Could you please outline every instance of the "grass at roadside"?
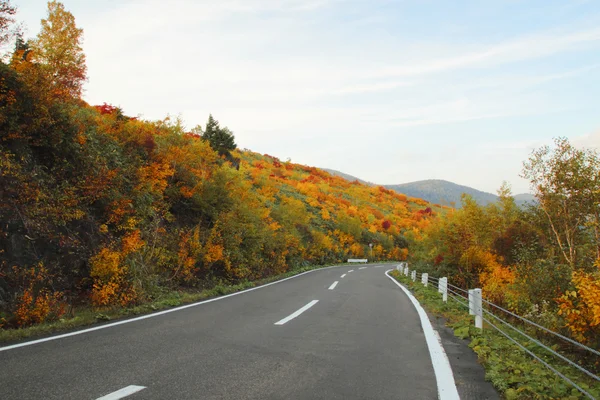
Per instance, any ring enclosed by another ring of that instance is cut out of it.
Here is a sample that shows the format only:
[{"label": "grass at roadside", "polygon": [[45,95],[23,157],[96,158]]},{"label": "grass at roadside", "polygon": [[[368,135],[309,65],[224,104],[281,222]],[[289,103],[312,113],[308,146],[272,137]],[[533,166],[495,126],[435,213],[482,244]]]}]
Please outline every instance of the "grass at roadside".
[{"label": "grass at roadside", "polygon": [[[9,342],[38,337],[91,325],[99,322],[113,320],[151,313],[157,311],[182,305],[196,302],[248,289],[308,271],[335,265],[353,265],[355,264],[335,264],[308,266],[297,268],[282,274],[255,281],[249,281],[233,285],[217,285],[212,288],[199,291],[188,291],[176,290],[166,292],[150,302],[124,308],[116,307],[99,309],[90,307],[80,307],[71,318],[63,318],[57,321],[50,322],[19,329],[0,329],[0,343]],[[386,261],[378,263],[392,263]]]},{"label": "grass at roadside", "polygon": [[[586,399],[587,397],[519,348],[491,327],[484,325],[484,329],[480,330],[474,327],[473,318],[464,306],[449,298],[448,303],[444,303],[435,286],[424,287],[420,282],[416,282],[394,270],[391,275],[411,291],[427,311],[431,314],[442,316],[446,319],[446,325],[452,328],[456,337],[463,339],[470,339],[469,345],[476,353],[486,372],[486,379],[507,399]],[[598,382],[584,375],[572,367],[563,365],[555,358],[539,350],[539,346],[510,334],[528,349],[533,352],[576,383],[597,399],[600,399],[600,386]]]}]

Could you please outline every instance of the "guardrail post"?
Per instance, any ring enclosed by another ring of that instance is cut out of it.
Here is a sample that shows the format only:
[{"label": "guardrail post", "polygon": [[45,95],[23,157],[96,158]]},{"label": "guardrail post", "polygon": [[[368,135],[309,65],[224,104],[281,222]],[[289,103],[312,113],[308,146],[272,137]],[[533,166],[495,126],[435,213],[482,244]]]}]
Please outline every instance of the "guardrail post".
[{"label": "guardrail post", "polygon": [[468,297],[469,311],[469,315],[475,315],[474,308],[474,304],[473,297],[474,289],[469,289],[468,292]]},{"label": "guardrail post", "polygon": [[442,293],[443,291],[443,278],[439,278],[441,279],[438,279],[438,293]]},{"label": "guardrail post", "polygon": [[416,281],[416,270],[413,270],[411,276],[413,281]]},{"label": "guardrail post", "polygon": [[473,289],[473,299],[475,318],[475,324],[476,328],[483,329],[483,321],[482,298],[482,293],[480,288],[476,288],[478,289]]},{"label": "guardrail post", "polygon": [[404,275],[407,276],[408,276],[409,270],[408,266],[405,266],[404,271]]},{"label": "guardrail post", "polygon": [[400,265],[397,265],[396,269],[397,271],[401,271],[402,267],[402,264],[398,264]]},{"label": "guardrail post", "polygon": [[442,288],[443,301],[446,302],[447,302],[447,287],[448,289],[447,277],[444,277],[440,279],[440,283],[442,284]]},{"label": "guardrail post", "polygon": [[427,286],[428,284],[428,273],[423,273],[422,276],[422,282],[424,286]]}]

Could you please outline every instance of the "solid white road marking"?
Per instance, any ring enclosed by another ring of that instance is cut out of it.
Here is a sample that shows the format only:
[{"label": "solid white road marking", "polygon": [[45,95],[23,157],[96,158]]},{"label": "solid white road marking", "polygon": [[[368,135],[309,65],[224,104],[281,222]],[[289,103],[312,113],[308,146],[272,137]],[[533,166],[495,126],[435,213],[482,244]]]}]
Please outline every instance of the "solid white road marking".
[{"label": "solid white road marking", "polygon": [[141,386],[131,385],[111,393],[102,397],[95,399],[98,400],[118,400],[140,391],[146,388],[146,387]]},{"label": "solid white road marking", "polygon": [[299,277],[306,274],[327,269],[345,267],[344,266],[335,266],[325,267],[308,271],[289,277],[262,285],[219,297],[165,310],[150,314],[144,315],[138,317],[106,324],[73,332],[30,341],[3,347],[0,347],[0,352],[45,342],[64,338],[77,335],[91,332],[137,321],[155,317],[208,303],[221,300],[230,297],[253,291]]},{"label": "solid white road marking", "polygon": [[359,270],[365,269],[368,267],[359,267]]},{"label": "solid white road marking", "polygon": [[282,325],[297,317],[298,316],[316,304],[319,300],[313,300],[295,312],[275,323],[275,325]]},{"label": "solid white road marking", "polygon": [[451,366],[448,358],[445,352],[438,332],[434,330],[432,325],[426,313],[416,298],[401,284],[388,274],[391,270],[384,272],[394,283],[402,289],[409,298],[418,312],[433,366],[437,384],[439,400],[460,400],[456,386]]},{"label": "solid white road marking", "polygon": [[338,282],[339,281],[336,281],[327,289],[332,290],[337,286]]},{"label": "solid white road marking", "polygon": [[346,275],[347,274],[343,274],[342,273],[341,278],[344,278]]},{"label": "solid white road marking", "polygon": [[355,271],[353,270],[349,270],[348,273]]}]

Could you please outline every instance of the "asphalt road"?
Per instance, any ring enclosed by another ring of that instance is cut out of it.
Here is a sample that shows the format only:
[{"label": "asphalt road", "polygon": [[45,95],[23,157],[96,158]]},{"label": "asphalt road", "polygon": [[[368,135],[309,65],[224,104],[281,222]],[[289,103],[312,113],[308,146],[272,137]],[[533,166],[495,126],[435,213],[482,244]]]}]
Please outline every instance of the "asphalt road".
[{"label": "asphalt road", "polygon": [[[113,392],[121,391],[129,399],[438,399],[436,377],[417,311],[406,295],[384,274],[390,266],[358,266],[323,269],[262,288],[182,310],[95,331],[0,352],[0,396],[3,400],[16,399],[107,399],[121,398]],[[494,399],[499,397],[483,379],[483,372],[466,345],[450,336],[441,334],[444,347],[451,347],[450,360],[461,398]]]}]

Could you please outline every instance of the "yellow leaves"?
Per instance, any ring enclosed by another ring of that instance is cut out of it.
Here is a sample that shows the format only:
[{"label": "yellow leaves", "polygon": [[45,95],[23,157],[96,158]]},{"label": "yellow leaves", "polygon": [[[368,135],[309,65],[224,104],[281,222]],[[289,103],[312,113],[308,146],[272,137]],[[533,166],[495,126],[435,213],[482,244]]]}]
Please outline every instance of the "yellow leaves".
[{"label": "yellow leaves", "polygon": [[307,198],[307,203],[311,206],[316,208],[317,207],[320,205],[320,202],[316,199],[312,197],[308,197],[310,198]]},{"label": "yellow leaves", "polygon": [[355,257],[364,257],[364,250],[363,246],[357,243],[353,243],[350,247],[350,253]]},{"label": "yellow leaves", "polygon": [[95,278],[105,281],[109,280],[113,277],[122,275],[122,269],[120,266],[122,259],[121,254],[118,252],[105,247],[103,248],[95,255],[90,260],[90,275]]},{"label": "yellow leaves", "polygon": [[358,211],[357,207],[353,206],[351,206],[347,208],[347,211],[346,211],[349,216],[354,216],[358,215]]},{"label": "yellow leaves", "polygon": [[58,98],[80,98],[83,84],[86,79],[87,68],[85,62],[85,55],[81,46],[83,30],[76,27],[73,15],[65,9],[63,4],[57,1],[48,1],[48,18],[42,20],[41,29],[37,37],[32,43],[32,48],[34,52],[35,61],[41,64],[51,86],[52,93]]},{"label": "yellow leaves", "polygon": [[321,211],[321,216],[323,220],[328,221],[332,218],[331,217],[328,210],[325,208],[324,207]]},{"label": "yellow leaves", "polygon": [[271,230],[276,232],[277,231],[281,228],[281,226],[278,222],[274,221],[270,223],[268,225]]},{"label": "yellow leaves", "polygon": [[138,169],[138,175],[139,183],[136,188],[138,191],[145,190],[151,193],[162,196],[168,184],[168,178],[174,175],[175,169],[165,162],[153,162]]},{"label": "yellow leaves", "polygon": [[572,282],[576,290],[567,290],[557,301],[559,308],[558,314],[564,317],[566,322],[566,326],[577,340],[587,343],[594,337],[600,333],[600,273],[596,273],[592,274],[579,271],[575,271],[572,278]]},{"label": "yellow leaves", "polygon": [[224,260],[224,247],[221,245],[212,243],[207,246],[205,255],[204,260],[208,263],[212,263],[218,261]]},{"label": "yellow leaves", "polygon": [[93,306],[105,306],[117,304],[124,306],[134,302],[137,298],[137,293],[126,279],[126,267],[123,265],[124,259],[128,252],[135,251],[134,249],[138,249],[143,242],[139,238],[139,233],[133,232],[124,238],[122,244],[123,248],[123,252],[114,251],[106,247],[102,248],[99,252],[90,259],[90,275],[94,280],[91,296],[90,295]]}]

